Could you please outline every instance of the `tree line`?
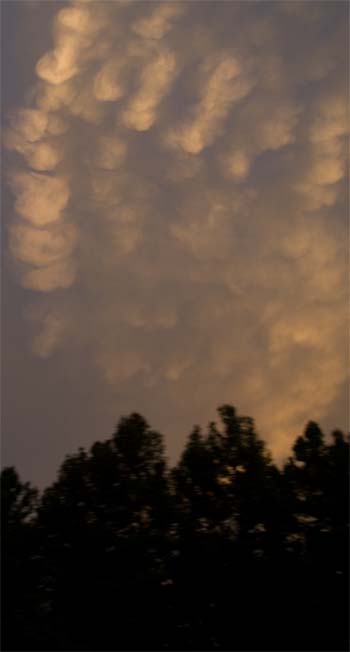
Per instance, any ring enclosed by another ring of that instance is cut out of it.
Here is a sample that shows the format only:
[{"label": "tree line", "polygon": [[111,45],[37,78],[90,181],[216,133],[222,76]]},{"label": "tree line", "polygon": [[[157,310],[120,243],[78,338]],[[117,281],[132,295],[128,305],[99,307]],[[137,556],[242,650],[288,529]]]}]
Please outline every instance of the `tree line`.
[{"label": "tree line", "polygon": [[178,463],[172,469],[167,465],[162,435],[152,429],[141,415],[134,413],[120,420],[112,437],[66,457],[53,484],[40,493],[28,483],[23,483],[12,466],[1,472],[2,514],[2,650],[348,650],[349,438],[336,429],[327,440],[317,423],[310,421],[293,446],[291,455],[282,468],[275,465],[251,418],[239,415],[230,404],[218,408],[219,423],[210,423],[206,432],[195,426],[186,442]]}]

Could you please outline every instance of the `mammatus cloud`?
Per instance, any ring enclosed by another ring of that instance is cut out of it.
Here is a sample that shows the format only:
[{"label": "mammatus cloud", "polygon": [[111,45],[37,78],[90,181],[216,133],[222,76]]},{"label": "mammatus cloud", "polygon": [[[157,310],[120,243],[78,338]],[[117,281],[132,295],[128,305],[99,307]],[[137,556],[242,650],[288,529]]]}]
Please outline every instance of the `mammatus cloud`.
[{"label": "mammatus cloud", "polygon": [[92,49],[104,25],[104,16],[97,6],[85,6],[80,2],[57,11],[54,26],[54,49],[43,56],[38,62],[36,68],[37,75],[50,84],[59,85],[76,76],[82,69],[86,60],[91,58]]},{"label": "mammatus cloud", "polygon": [[34,337],[33,344],[33,352],[42,358],[48,358],[52,354],[59,343],[67,332],[67,322],[61,314],[53,309],[43,314],[41,318],[41,331]]},{"label": "mammatus cloud", "polygon": [[214,61],[208,60],[203,67],[203,71],[199,70],[199,75],[204,74],[205,80],[200,91],[200,98],[190,112],[190,117],[170,132],[168,139],[170,144],[181,147],[186,152],[193,154],[198,154],[206,147],[212,144],[220,133],[226,117],[228,116],[233,104],[246,96],[251,89],[252,82],[243,76],[240,63],[236,58],[229,54],[214,57]]},{"label": "mammatus cloud", "polygon": [[270,95],[257,98],[253,95],[237,113],[237,117],[232,132],[229,136],[231,142],[229,147],[221,154],[220,160],[224,176],[238,182],[246,180],[257,157],[265,152],[278,150],[294,142],[296,137],[296,131],[300,110],[294,102],[281,100],[276,103],[276,98]]},{"label": "mammatus cloud", "polygon": [[59,221],[62,213],[67,204],[70,194],[67,181],[63,177],[45,175],[32,172],[21,172],[13,175],[11,182],[17,195],[15,206],[16,211],[19,216],[37,226],[44,226]]},{"label": "mammatus cloud", "polygon": [[37,81],[30,104],[12,113],[4,144],[23,158],[8,174],[15,197],[15,216],[9,228],[9,244],[21,285],[42,294],[45,308],[39,315],[33,351],[44,359],[68,345],[89,359],[106,381],[122,396],[133,388],[136,400],[152,409],[161,403],[164,424],[178,413],[177,432],[198,418],[210,419],[217,404],[228,400],[254,416],[276,454],[283,455],[306,419],[326,417],[345,378],[346,286],[345,189],[346,142],[348,126],[342,4],[311,3],[149,3],[89,1],[59,8],[53,21],[53,48],[36,62]]},{"label": "mammatus cloud", "polygon": [[156,5],[154,9],[147,15],[135,20],[135,21],[131,26],[132,31],[139,36],[149,39],[162,39],[172,28],[172,23],[178,18],[182,16],[186,13],[186,7],[185,3],[168,2]]},{"label": "mammatus cloud", "polygon": [[157,107],[163,98],[169,91],[176,72],[176,60],[172,52],[162,51],[152,61],[145,66],[141,73],[141,78],[139,87],[135,94],[130,100],[126,109],[122,114],[122,121],[125,126],[138,131],[146,131],[153,125],[156,120],[156,113]]}]

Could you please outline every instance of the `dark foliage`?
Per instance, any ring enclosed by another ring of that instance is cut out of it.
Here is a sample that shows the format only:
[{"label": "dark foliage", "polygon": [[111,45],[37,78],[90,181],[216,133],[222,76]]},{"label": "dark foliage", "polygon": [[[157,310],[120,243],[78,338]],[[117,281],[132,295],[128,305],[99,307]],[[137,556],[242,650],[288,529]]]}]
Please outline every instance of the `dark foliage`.
[{"label": "dark foliage", "polygon": [[2,470],[2,637],[5,650],[348,650],[349,440],[338,430],[327,443],[317,423],[310,422],[293,447],[292,455],[282,470],[277,468],[256,433],[253,419],[239,416],[231,405],[219,407],[221,426],[211,423],[206,434],[196,427],[190,435],[176,468],[168,469],[161,436],[137,413],[121,419],[112,437],[66,458],[53,485],[39,497],[37,491],[20,481],[14,468]]}]

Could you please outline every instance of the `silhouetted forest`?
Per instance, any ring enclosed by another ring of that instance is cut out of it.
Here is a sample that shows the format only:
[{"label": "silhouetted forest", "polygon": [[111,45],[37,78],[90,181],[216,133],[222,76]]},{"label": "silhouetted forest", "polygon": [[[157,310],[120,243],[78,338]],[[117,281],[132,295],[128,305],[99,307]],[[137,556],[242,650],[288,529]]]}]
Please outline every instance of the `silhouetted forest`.
[{"label": "silhouetted forest", "polygon": [[219,408],[220,425],[211,422],[206,433],[196,426],[190,435],[177,465],[170,469],[165,458],[162,435],[152,430],[143,417],[136,413],[121,419],[112,437],[65,458],[54,483],[41,494],[20,480],[14,467],[3,469],[1,477],[2,499],[2,650],[326,650],[348,650],[349,439],[337,430],[326,440],[318,425],[311,421],[294,444],[291,455],[282,469],[277,467],[257,434],[252,418],[239,416],[233,407],[226,405]]}]

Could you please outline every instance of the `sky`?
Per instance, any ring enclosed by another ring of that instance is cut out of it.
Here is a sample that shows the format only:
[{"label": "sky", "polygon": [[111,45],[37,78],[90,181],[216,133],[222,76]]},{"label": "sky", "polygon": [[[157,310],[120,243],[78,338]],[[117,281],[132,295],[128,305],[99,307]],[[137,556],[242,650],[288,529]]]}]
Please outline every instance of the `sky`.
[{"label": "sky", "polygon": [[23,478],[41,486],[50,483],[65,455],[111,435],[120,416],[139,410],[164,436],[170,462],[175,462],[193,425],[215,420],[217,406],[227,402],[256,420],[257,429],[278,461],[284,459],[308,420],[317,420],[325,430],[349,427],[348,392],[348,205],[346,170],[348,126],[349,8],[347,1],[207,1],[175,2],[80,0],[65,2],[39,0],[3,0],[2,5],[3,232],[2,287],[2,464],[15,465]]}]

